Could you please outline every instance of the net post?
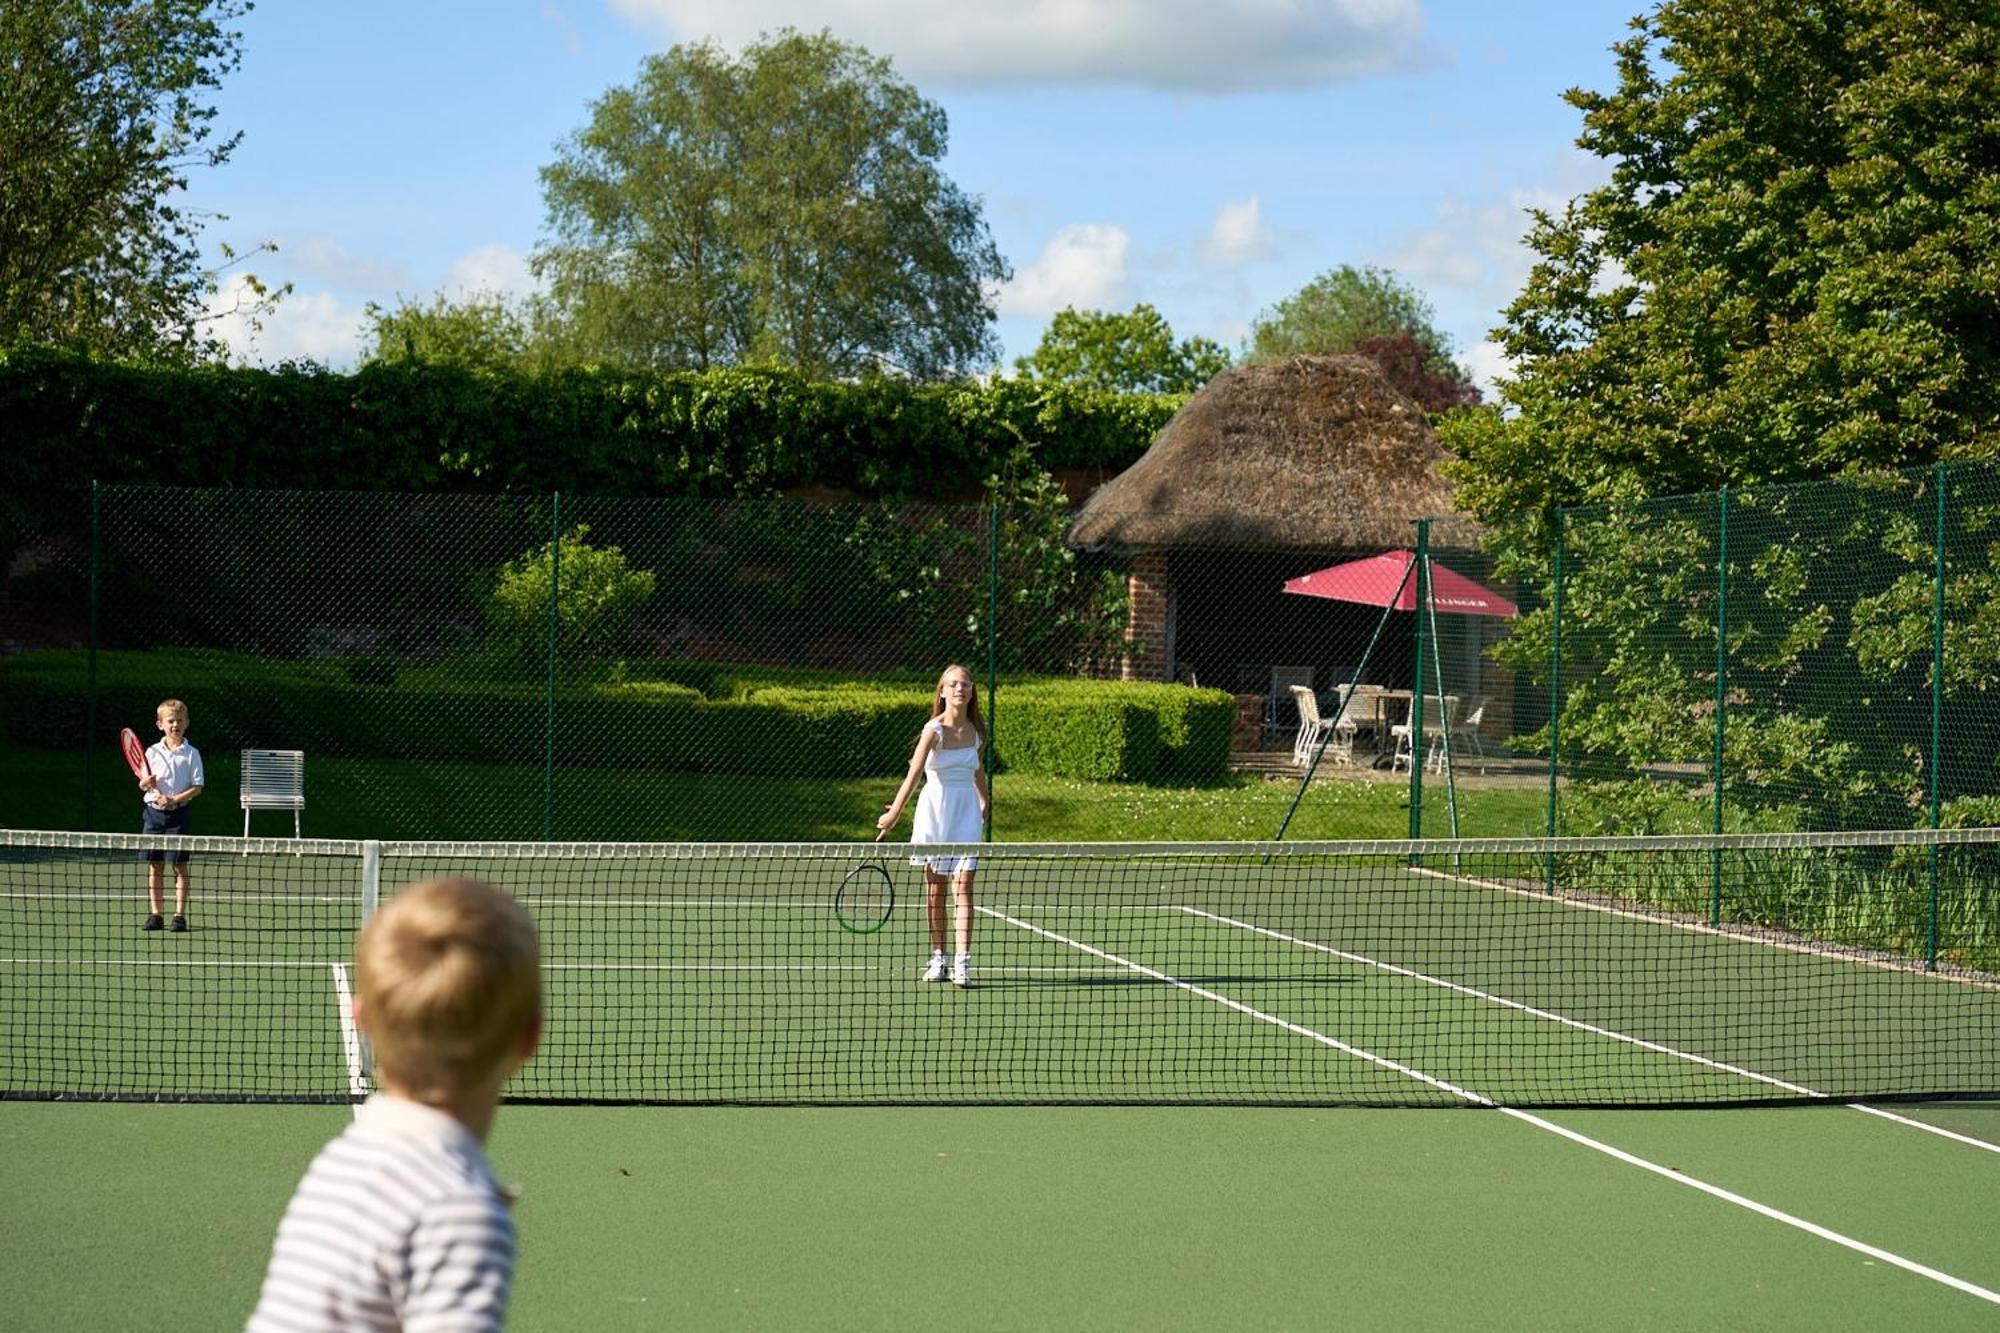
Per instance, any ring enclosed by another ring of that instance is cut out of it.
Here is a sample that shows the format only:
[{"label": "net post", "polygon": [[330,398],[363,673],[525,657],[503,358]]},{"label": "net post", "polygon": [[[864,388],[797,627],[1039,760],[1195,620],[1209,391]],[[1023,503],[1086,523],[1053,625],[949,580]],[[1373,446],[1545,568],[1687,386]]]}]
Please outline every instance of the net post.
[{"label": "net post", "polygon": [[[379,910],[382,849],[380,841],[370,839],[361,844],[361,925],[365,926]],[[372,1081],[375,1073],[371,1046],[364,1035],[360,1035],[358,1040],[363,1074]]]},{"label": "net post", "polygon": [[985,841],[992,842],[993,814],[993,735],[997,710],[998,567],[1000,511],[997,492],[989,502],[988,581],[989,598],[987,632],[988,682],[986,716],[987,734],[981,757],[986,773],[988,802],[982,835]]},{"label": "net post", "polygon": [[[1546,836],[1552,839],[1557,836],[1558,816],[1559,737],[1561,702],[1561,638],[1563,611],[1565,539],[1563,506],[1557,505],[1554,514],[1553,583],[1551,605],[1549,748],[1546,818]],[[1545,861],[1545,891],[1552,894],[1555,886],[1555,854],[1551,851]]]},{"label": "net post", "polygon": [[93,760],[97,743],[98,705],[97,675],[99,631],[100,489],[99,482],[94,477],[90,483],[89,588],[89,634],[87,676],[86,733],[82,750],[84,789],[83,829],[94,830],[95,764]]},{"label": "net post", "polygon": [[[1946,658],[1945,631],[1946,532],[1947,512],[1947,464],[1941,460],[1934,465],[1934,501],[1933,658],[1932,673],[1929,820],[1933,832],[1941,826],[1942,706]],[[1928,849],[1929,895],[1926,958],[1926,970],[1936,971],[1938,952],[1940,883],[1939,846],[1934,839]]]},{"label": "net post", "polygon": [[[1423,611],[1428,621],[1433,666],[1441,701],[1441,719],[1444,729],[1441,737],[1447,785],[1446,794],[1449,821],[1452,839],[1460,836],[1455,784],[1455,766],[1450,741],[1452,719],[1446,701],[1446,683],[1441,660],[1440,636],[1436,621],[1434,597],[1426,603]],[[1426,559],[1426,588],[1434,586]],[[1459,859],[1454,856],[1454,867]]]},{"label": "net post", "polygon": [[[1725,485],[1719,490],[1719,517],[1717,575],[1716,678],[1714,709],[1715,714],[1713,752],[1713,833],[1723,833],[1724,805],[1724,747],[1726,720],[1726,681],[1727,591],[1729,487]],[[1711,853],[1711,881],[1710,926],[1719,926],[1722,885],[1722,852],[1718,849]]]},{"label": "net post", "polygon": [[560,491],[551,493],[550,577],[548,603],[547,647],[547,679],[545,725],[544,799],[542,839],[547,842],[553,838],[553,780],[556,713],[557,663],[559,622],[558,610],[560,583]]},{"label": "net post", "polygon": [[1423,609],[1429,602],[1428,557],[1429,518],[1416,520],[1417,536],[1414,562],[1417,580],[1417,600],[1414,684],[1409,724],[1410,730],[1411,759],[1409,838],[1413,841],[1422,837],[1422,789],[1420,759],[1423,741],[1424,650],[1425,644]]}]

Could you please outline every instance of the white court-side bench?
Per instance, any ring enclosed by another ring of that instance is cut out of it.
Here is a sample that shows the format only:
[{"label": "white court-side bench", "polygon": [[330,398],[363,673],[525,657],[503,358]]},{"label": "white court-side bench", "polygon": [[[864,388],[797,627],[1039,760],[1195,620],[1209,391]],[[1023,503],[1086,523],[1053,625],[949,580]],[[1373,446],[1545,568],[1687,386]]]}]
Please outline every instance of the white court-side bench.
[{"label": "white court-side bench", "polygon": [[241,752],[240,799],[244,814],[244,837],[249,837],[251,811],[257,809],[291,810],[294,815],[294,837],[300,837],[301,814],[304,802],[303,781],[304,752],[299,750],[248,749]]}]

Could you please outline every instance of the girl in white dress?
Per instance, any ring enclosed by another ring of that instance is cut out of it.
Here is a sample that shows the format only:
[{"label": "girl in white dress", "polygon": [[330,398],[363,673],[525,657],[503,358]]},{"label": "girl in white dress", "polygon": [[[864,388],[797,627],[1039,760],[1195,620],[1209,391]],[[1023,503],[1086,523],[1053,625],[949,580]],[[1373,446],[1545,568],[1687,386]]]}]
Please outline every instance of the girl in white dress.
[{"label": "girl in white dress", "polygon": [[[922,730],[904,781],[877,824],[883,834],[894,827],[921,775],[926,779],[913,817],[912,844],[981,842],[990,799],[980,753],[987,737],[972,676],[964,666],[952,665],[942,673],[934,694],[931,717]],[[972,856],[912,857],[912,864],[923,867],[932,954],[920,977],[925,982],[949,981],[962,988],[970,985],[972,904],[971,891],[978,858]],[[948,960],[944,890],[948,878],[953,886],[957,948]]]}]

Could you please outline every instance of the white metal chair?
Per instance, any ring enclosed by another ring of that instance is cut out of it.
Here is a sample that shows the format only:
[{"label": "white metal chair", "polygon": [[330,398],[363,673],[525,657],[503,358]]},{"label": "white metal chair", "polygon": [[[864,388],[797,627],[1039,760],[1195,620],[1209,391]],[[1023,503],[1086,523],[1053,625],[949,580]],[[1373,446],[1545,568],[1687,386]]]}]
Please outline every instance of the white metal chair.
[{"label": "white metal chair", "polygon": [[1480,734],[1486,709],[1490,701],[1489,696],[1479,696],[1470,712],[1452,722],[1450,726],[1450,733],[1455,749],[1462,747],[1468,741],[1472,751],[1478,758],[1479,772],[1485,773],[1485,755]]},{"label": "white metal chair", "polygon": [[[1289,687],[1300,717],[1300,723],[1293,750],[1294,763],[1301,767],[1311,764],[1317,749],[1332,725],[1320,712],[1317,699],[1312,690],[1304,686],[1294,685]],[[1335,743],[1330,747],[1338,758],[1346,759],[1352,755],[1348,747],[1352,734],[1351,727],[1335,731]]]},{"label": "white metal chair", "polygon": [[[1427,695],[1422,698],[1421,729],[1428,741],[1425,759],[1426,772],[1442,770],[1445,754],[1446,732],[1457,709],[1460,697]],[[1414,710],[1411,718],[1389,727],[1395,745],[1391,767],[1392,772],[1413,764],[1413,724],[1419,719]]]},{"label": "white metal chair", "polygon": [[244,837],[249,837],[252,809],[290,809],[294,815],[294,837],[301,837],[301,814],[304,802],[303,779],[304,752],[297,750],[250,749],[241,752],[239,795],[244,814]]},{"label": "white metal chair", "polygon": [[1266,708],[1266,734],[1267,742],[1273,733],[1289,730],[1278,704],[1297,686],[1302,686],[1311,692],[1316,670],[1310,666],[1271,666]]}]

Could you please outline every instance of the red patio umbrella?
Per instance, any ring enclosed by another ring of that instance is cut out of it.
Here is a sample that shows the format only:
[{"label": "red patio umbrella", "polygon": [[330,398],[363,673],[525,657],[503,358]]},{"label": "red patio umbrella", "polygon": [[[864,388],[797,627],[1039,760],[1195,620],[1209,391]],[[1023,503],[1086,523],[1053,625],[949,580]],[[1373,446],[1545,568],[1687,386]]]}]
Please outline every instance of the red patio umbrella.
[{"label": "red patio umbrella", "polygon": [[[1285,581],[1284,592],[1406,611],[1418,609],[1416,582],[1410,571],[1417,555],[1411,550],[1398,550],[1329,567]],[[1450,613],[1511,618],[1519,613],[1515,603],[1434,561],[1430,562],[1432,603],[1437,610]]]}]

